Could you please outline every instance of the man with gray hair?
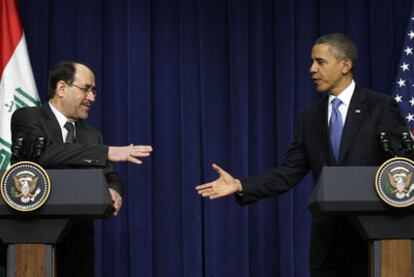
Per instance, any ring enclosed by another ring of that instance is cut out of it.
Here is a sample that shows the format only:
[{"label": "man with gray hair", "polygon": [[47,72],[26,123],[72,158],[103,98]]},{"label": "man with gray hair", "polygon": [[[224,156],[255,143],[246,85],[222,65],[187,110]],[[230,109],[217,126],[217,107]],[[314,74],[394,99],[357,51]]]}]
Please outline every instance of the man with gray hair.
[{"label": "man with gray hair", "polygon": [[[288,148],[280,165],[260,175],[240,179],[236,179],[217,165],[213,163],[212,168],[219,174],[219,178],[211,182],[197,186],[196,189],[201,196],[214,199],[234,194],[239,204],[245,205],[267,197],[278,195],[289,190],[299,183],[308,172],[312,171],[314,179],[317,180],[324,166],[378,166],[386,160],[386,156],[383,152],[378,137],[380,131],[387,132],[394,148],[398,145],[400,134],[406,130],[404,121],[400,114],[397,103],[389,96],[358,87],[353,79],[353,73],[357,60],[357,48],[350,38],[342,34],[329,34],[318,38],[312,48],[310,72],[317,91],[327,93],[305,110],[301,116],[292,142]],[[353,228],[345,217],[334,217],[314,216],[312,221],[310,259],[311,277],[368,276],[368,245]]]}]

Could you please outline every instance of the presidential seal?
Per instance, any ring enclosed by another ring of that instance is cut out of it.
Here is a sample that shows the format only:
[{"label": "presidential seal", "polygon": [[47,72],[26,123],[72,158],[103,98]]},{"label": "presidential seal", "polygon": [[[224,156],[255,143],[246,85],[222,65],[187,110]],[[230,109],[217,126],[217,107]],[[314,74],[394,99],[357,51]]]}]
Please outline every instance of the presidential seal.
[{"label": "presidential seal", "polygon": [[4,174],[1,180],[1,193],[4,200],[10,207],[19,211],[26,212],[35,210],[41,207],[45,203],[49,196],[51,190],[49,177],[44,169],[39,165],[35,163],[27,161],[23,161],[15,164],[8,169]]},{"label": "presidential seal", "polygon": [[414,180],[412,177],[414,170],[414,163],[412,160],[405,158],[397,157],[386,161],[379,168],[376,175],[375,184],[377,193],[384,202],[394,207],[406,207],[414,204]]}]

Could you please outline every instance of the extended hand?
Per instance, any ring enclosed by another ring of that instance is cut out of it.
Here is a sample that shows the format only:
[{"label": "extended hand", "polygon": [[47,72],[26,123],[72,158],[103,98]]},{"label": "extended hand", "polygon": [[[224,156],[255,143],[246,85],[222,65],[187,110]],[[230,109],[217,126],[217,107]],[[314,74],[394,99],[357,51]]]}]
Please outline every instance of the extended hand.
[{"label": "extended hand", "polygon": [[143,162],[140,160],[136,158],[148,157],[152,151],[152,147],[151,146],[141,145],[134,145],[132,144],[128,146],[118,147],[110,146],[108,152],[108,159],[113,162],[121,162],[125,161],[137,164],[141,164]]},{"label": "extended hand", "polygon": [[196,187],[197,193],[204,197],[209,197],[209,199],[215,199],[223,197],[232,194],[236,192],[242,192],[242,187],[240,181],[232,177],[232,176],[217,165],[212,163],[212,168],[219,174],[219,178],[212,182],[200,185]]}]

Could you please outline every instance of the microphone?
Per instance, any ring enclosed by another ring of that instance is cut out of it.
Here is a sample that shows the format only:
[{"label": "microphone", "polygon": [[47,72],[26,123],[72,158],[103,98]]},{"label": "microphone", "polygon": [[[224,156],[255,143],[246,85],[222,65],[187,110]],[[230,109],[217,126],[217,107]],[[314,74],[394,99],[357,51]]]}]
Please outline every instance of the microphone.
[{"label": "microphone", "polygon": [[388,158],[392,158],[396,156],[396,154],[393,149],[390,141],[386,132],[382,131],[379,136],[382,147],[384,152]]},{"label": "microphone", "polygon": [[40,157],[43,152],[44,152],[46,145],[46,141],[45,137],[41,136],[38,136],[33,143],[32,160],[33,161],[37,161]]},{"label": "microphone", "polygon": [[22,154],[23,152],[24,137],[18,137],[13,143],[11,149],[11,164],[13,164],[18,162],[24,159]]},{"label": "microphone", "polygon": [[401,146],[402,154],[400,154],[404,157],[408,157],[409,159],[409,156],[413,155],[414,152],[413,141],[410,134],[408,132],[405,132],[401,133]]}]

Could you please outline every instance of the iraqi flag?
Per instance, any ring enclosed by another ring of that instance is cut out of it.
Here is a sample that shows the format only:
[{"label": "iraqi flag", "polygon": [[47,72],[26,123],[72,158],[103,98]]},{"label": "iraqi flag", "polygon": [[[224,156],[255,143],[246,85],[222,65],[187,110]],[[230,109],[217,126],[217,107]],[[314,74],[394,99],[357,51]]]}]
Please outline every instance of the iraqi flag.
[{"label": "iraqi flag", "polygon": [[11,155],[10,149],[11,145],[11,139],[10,122],[12,113],[17,109],[22,107],[40,105],[39,99],[28,55],[25,37],[20,19],[18,14],[17,5],[15,0],[0,0],[0,170],[4,169],[8,166]]}]

